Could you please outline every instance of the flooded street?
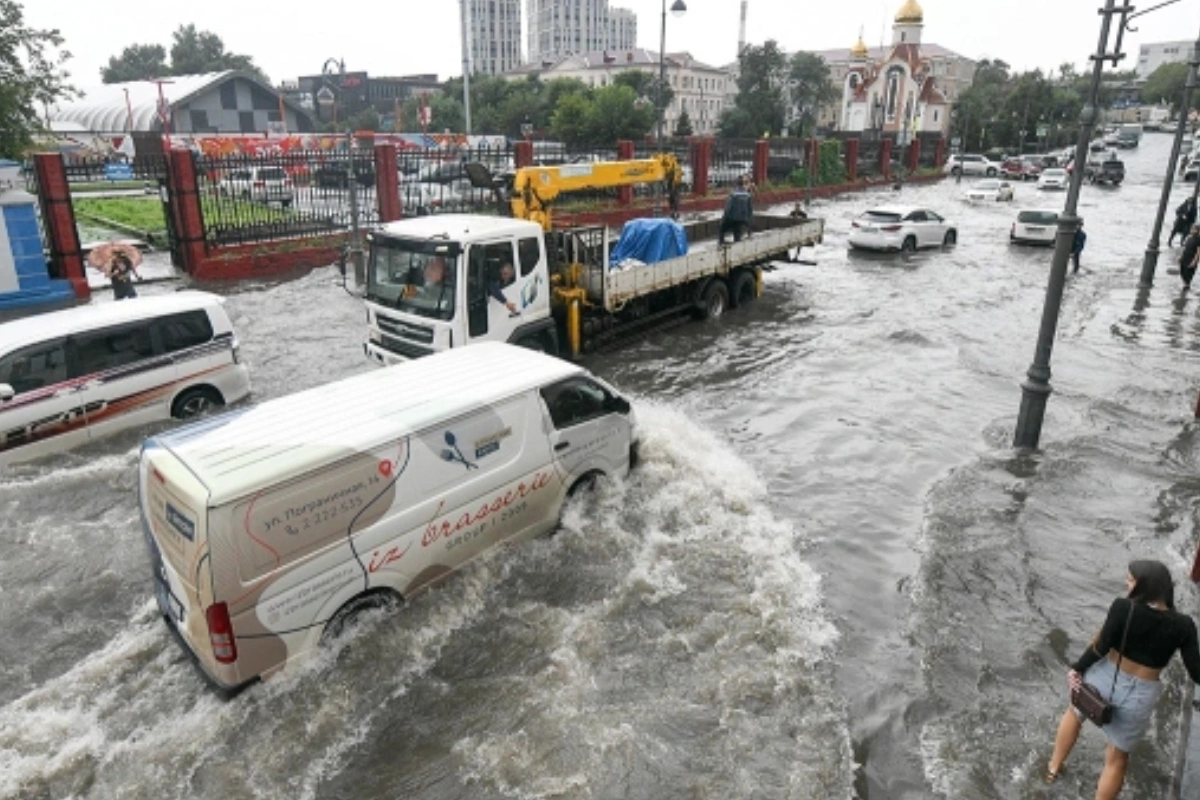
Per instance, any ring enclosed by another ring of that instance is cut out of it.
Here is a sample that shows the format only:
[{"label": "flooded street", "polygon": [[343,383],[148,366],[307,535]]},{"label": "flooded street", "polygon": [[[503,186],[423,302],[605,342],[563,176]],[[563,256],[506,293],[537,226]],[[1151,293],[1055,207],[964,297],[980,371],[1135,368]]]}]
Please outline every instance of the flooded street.
[{"label": "flooded street", "polygon": [[[1020,457],[1010,449],[1024,375],[1033,355],[1052,252],[1008,245],[1008,229],[1018,207],[1061,206],[1064,197],[1019,184],[1014,204],[966,206],[954,181],[851,196],[813,206],[828,226],[814,265],[785,265],[767,276],[764,298],[715,322],[680,325],[585,363],[636,399],[645,461],[630,477],[573,506],[558,536],[492,553],[435,591],[367,627],[337,658],[324,656],[224,703],[212,696],[158,617],[137,513],[135,469],[144,429],[6,471],[0,485],[0,799],[575,798],[737,799],[1091,798],[1102,760],[1103,736],[1086,730],[1067,774],[1051,792],[1039,779],[1065,699],[1065,670],[1099,626],[1132,558],[1160,558],[1182,578],[1195,548],[1200,430],[1195,421],[1200,297],[1180,293],[1174,251],[1163,251],[1155,289],[1139,302],[1136,286],[1170,148],[1170,136],[1148,133],[1139,149],[1123,152],[1129,177],[1119,188],[1085,186],[1079,203],[1089,236],[1081,272],[1067,281],[1041,453]],[[363,305],[322,270],[284,280],[198,287],[225,294],[259,402],[366,370]],[[959,246],[904,259],[847,252],[850,219],[884,201],[929,206],[957,223]],[[1183,670],[1175,663],[1151,731],[1133,755],[1125,797],[1160,797],[1172,772]],[[1179,609],[1195,612],[1195,592],[1180,586]],[[1191,187],[1176,187],[1171,210]]]}]

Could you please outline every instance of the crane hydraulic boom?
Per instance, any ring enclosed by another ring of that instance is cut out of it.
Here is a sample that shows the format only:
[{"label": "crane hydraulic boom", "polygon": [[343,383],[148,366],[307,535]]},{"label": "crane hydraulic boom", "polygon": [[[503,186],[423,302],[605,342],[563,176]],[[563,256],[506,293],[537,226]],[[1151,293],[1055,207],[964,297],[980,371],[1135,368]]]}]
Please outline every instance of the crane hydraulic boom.
[{"label": "crane hydraulic boom", "polygon": [[673,155],[661,153],[645,159],[604,162],[591,162],[549,166],[537,166],[518,169],[514,175],[510,201],[512,214],[515,218],[538,222],[546,232],[552,229],[551,206],[561,193],[661,182],[665,182],[672,214],[678,209],[678,189],[683,177],[682,169]]}]

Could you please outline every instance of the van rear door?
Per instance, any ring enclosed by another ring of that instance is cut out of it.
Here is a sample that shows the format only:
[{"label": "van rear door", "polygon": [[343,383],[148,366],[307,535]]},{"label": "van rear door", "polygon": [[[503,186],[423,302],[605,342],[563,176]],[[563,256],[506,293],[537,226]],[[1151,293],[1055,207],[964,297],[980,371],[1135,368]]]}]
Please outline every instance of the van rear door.
[{"label": "van rear door", "polygon": [[155,595],[162,614],[208,671],[212,673],[211,652],[205,610],[213,601],[213,585],[207,538],[207,515],[208,489],[169,451],[150,438],[144,445],[139,470],[139,505],[153,572]]}]

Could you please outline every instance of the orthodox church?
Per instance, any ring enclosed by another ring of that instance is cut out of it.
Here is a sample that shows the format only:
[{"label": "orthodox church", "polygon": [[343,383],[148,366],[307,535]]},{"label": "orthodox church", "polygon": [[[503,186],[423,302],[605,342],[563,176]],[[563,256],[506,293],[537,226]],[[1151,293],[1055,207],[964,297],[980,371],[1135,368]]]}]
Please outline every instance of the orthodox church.
[{"label": "orthodox church", "polygon": [[895,16],[891,46],[882,60],[871,62],[869,51],[861,36],[850,53],[850,62],[843,78],[840,129],[849,131],[909,132],[914,135],[921,132],[948,132],[950,104],[935,80],[935,61],[922,54],[921,39],[923,12],[916,0],[907,0]]}]

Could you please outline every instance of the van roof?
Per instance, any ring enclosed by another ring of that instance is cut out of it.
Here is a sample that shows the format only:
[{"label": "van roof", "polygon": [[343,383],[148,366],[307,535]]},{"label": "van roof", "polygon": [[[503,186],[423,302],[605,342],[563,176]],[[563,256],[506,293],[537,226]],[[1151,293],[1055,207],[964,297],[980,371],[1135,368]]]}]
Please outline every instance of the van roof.
[{"label": "van roof", "polygon": [[351,451],[366,451],[520,393],[583,372],[582,367],[525,348],[499,343],[480,343],[358,375],[188,425],[155,438],[153,442],[173,452],[208,489],[213,507],[305,474],[346,457]]},{"label": "van roof", "polygon": [[88,330],[218,305],[224,300],[220,297],[206,292],[190,290],[168,294],[133,298],[128,301],[99,303],[40,314],[0,324],[0,354],[57,336],[65,336]]},{"label": "van roof", "polygon": [[463,214],[439,214],[411,218],[385,224],[380,232],[383,236],[421,239],[444,238],[450,241],[459,241],[463,239],[496,235],[522,236],[541,235],[542,228],[534,222],[498,216]]}]

